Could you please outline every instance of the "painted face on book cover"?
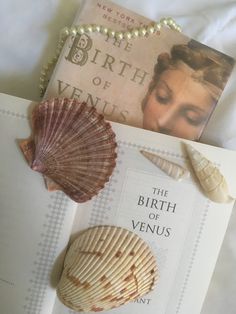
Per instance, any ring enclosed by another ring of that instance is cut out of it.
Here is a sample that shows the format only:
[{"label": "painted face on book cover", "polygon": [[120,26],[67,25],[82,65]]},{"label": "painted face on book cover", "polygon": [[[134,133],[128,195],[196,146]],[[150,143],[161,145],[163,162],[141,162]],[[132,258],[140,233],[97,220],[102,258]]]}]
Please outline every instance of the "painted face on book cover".
[{"label": "painted face on book cover", "polygon": [[175,69],[169,69],[164,71],[160,76],[154,87],[147,96],[143,108],[143,127],[150,130],[175,136],[188,139],[194,140],[198,139],[201,132],[215,104],[215,101],[205,86],[191,77],[190,73],[186,67],[178,67]]}]

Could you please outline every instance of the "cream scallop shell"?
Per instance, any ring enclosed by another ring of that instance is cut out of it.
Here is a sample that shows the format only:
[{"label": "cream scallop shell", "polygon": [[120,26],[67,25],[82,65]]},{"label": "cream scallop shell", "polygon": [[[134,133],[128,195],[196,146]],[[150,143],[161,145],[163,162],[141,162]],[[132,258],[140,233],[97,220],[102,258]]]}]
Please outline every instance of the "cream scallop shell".
[{"label": "cream scallop shell", "polygon": [[155,165],[159,168],[165,173],[169,176],[176,180],[180,180],[184,178],[188,178],[190,174],[188,170],[187,169],[183,167],[156,154],[151,153],[143,150],[140,150],[141,154],[149,160]]},{"label": "cream scallop shell", "polygon": [[20,145],[33,170],[38,171],[50,179],[49,185],[60,189],[77,202],[85,202],[98,193],[109,179],[115,166],[116,150],[115,134],[112,129],[110,124],[104,120],[103,116],[97,113],[96,109],[74,99],[60,98],[54,98],[40,103],[33,112],[32,122],[33,134],[31,141],[23,141]]},{"label": "cream scallop shell", "polygon": [[63,272],[57,288],[57,293],[59,298],[63,304],[76,311],[84,311],[82,312],[109,310],[134,300],[139,297],[144,295],[153,289],[157,279],[157,268],[155,259],[148,246],[139,236],[132,232],[122,228],[113,226],[97,226],[99,227],[89,228],[80,234],[70,247],[65,258]]},{"label": "cream scallop shell", "polygon": [[234,200],[229,194],[228,186],[226,180],[217,167],[215,167],[213,163],[206,158],[198,151],[189,144],[185,144],[187,152],[191,162],[194,172],[198,178],[199,182],[207,197],[211,200],[218,203],[226,203],[230,202]]}]

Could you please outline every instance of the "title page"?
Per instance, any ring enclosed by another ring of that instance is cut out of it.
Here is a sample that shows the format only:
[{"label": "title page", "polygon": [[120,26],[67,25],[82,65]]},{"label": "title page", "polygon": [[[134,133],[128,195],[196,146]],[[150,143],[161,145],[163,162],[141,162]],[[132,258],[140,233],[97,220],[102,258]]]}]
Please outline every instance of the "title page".
[{"label": "title page", "polygon": [[[168,176],[155,166],[140,153],[140,149],[152,150],[166,158],[182,164],[184,160],[183,156],[172,149],[164,149],[164,145],[159,149],[155,149],[150,145],[138,145],[133,142],[122,140],[118,140],[118,155],[117,166],[109,182],[99,195],[89,202],[83,205],[79,205],[73,228],[72,239],[76,236],[79,230],[92,226],[108,224],[121,226],[136,233],[146,241],[150,246],[156,258],[159,272],[159,277],[156,289],[148,295],[118,309],[113,309],[112,313],[126,314],[131,313],[146,313],[147,309],[150,313],[165,313],[173,287],[188,232],[192,222],[193,213],[201,200],[203,205],[199,212],[204,209],[204,205],[207,201],[199,192],[195,187],[190,179],[179,182]],[[62,305],[56,303],[54,313],[65,313],[69,311]]]}]

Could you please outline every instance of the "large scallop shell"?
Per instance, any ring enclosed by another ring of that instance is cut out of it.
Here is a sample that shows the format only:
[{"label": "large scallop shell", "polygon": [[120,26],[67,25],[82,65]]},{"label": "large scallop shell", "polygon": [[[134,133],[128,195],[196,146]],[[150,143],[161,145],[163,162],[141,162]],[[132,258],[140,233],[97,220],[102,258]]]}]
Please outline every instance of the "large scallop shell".
[{"label": "large scallop shell", "polygon": [[156,154],[151,153],[143,150],[141,150],[140,153],[149,160],[155,165],[159,168],[165,173],[169,176],[176,180],[181,180],[185,178],[188,178],[190,174],[188,170],[187,169],[183,167]]},{"label": "large scallop shell", "polygon": [[234,200],[229,194],[228,186],[226,180],[217,167],[215,167],[213,163],[206,158],[198,151],[189,144],[185,144],[187,152],[189,157],[195,173],[203,190],[210,200],[219,203],[226,203],[230,202]]},{"label": "large scallop shell", "polygon": [[63,272],[57,288],[57,294],[62,303],[74,310],[83,312],[108,310],[134,300],[144,295],[153,289],[157,280],[157,268],[155,259],[146,243],[136,234],[123,228],[111,226],[98,226],[86,230],[80,234],[70,247],[65,258]]},{"label": "large scallop shell", "polygon": [[40,103],[33,112],[32,126],[34,131],[33,138],[35,147],[34,156],[31,166],[33,170],[41,172],[64,191],[68,195],[77,202],[85,202],[95,195],[102,189],[109,178],[115,166],[116,153],[115,152],[116,148],[115,135],[109,123],[105,121],[103,116],[97,113],[96,109],[78,101],[77,99],[56,98]]}]

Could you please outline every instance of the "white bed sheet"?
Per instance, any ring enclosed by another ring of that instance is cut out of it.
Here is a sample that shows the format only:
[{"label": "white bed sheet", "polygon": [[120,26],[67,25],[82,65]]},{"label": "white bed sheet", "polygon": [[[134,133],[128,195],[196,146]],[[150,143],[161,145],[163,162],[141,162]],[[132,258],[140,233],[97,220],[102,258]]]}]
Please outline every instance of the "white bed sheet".
[{"label": "white bed sheet", "polygon": [[[42,66],[54,53],[60,28],[71,25],[81,0],[42,0],[38,1],[28,0],[0,0],[0,92],[6,93],[29,99],[39,100],[39,74]],[[140,1],[134,0],[113,0],[117,3],[155,20],[165,16],[172,16],[182,27],[184,33],[189,36],[225,53],[230,55],[236,59],[236,1],[224,0],[196,0],[192,1],[180,0],[145,0]],[[236,274],[235,270],[236,260],[236,206],[220,253],[220,254],[204,305],[201,314],[232,314],[236,312]],[[225,90],[211,120],[204,133],[203,140],[208,143],[236,150],[236,72],[235,70]]]}]

